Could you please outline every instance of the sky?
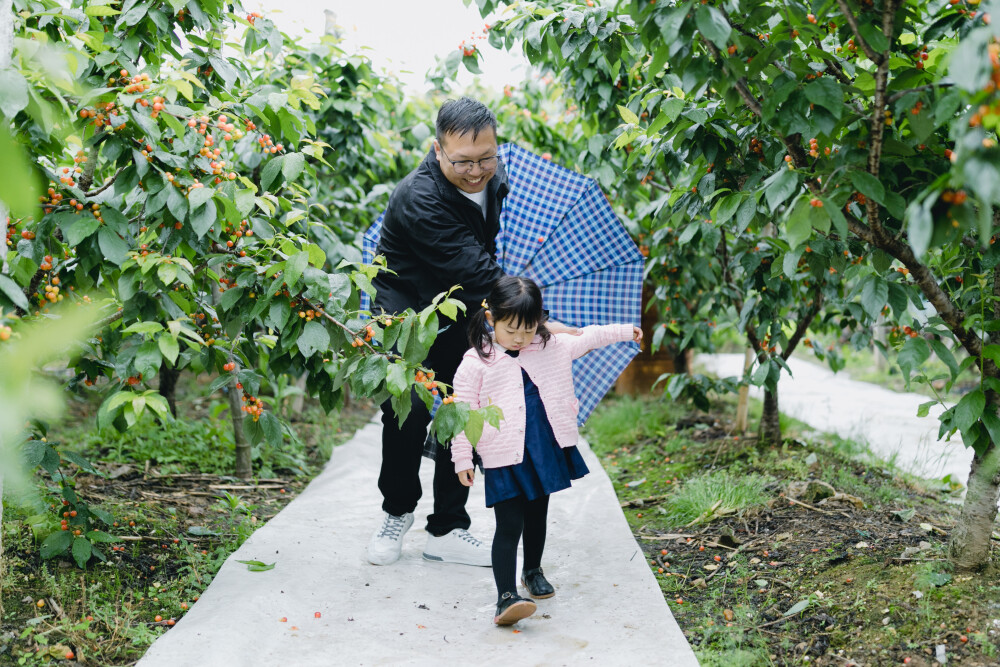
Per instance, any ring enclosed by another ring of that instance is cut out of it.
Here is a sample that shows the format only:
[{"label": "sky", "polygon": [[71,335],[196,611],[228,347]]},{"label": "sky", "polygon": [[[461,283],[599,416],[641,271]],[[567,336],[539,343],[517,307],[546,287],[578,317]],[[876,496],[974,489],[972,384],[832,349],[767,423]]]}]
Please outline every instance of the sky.
[{"label": "sky", "polygon": [[[293,0],[244,0],[245,10],[260,12],[272,20],[285,33],[302,38],[306,42],[317,41],[326,23],[325,9],[334,12],[343,31],[345,51],[366,54],[377,67],[396,73],[409,93],[418,95],[431,89],[425,82],[425,74],[434,65],[435,55],[443,57],[465,40],[469,41],[473,34],[481,34],[485,23],[474,2],[467,8],[461,0]],[[494,49],[484,39],[476,42],[482,54],[480,83],[498,92],[507,84],[518,84],[524,77],[527,64],[521,52],[509,53]],[[461,67],[460,88],[473,82],[473,76]]]}]

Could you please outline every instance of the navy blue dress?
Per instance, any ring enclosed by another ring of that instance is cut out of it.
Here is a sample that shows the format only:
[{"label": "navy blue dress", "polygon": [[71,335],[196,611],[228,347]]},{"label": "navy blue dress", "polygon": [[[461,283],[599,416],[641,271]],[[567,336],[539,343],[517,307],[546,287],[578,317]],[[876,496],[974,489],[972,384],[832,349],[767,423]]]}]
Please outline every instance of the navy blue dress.
[{"label": "navy blue dress", "polygon": [[571,487],[571,480],[583,477],[590,471],[576,446],[562,448],[558,445],[548,419],[537,387],[522,368],[522,377],[525,395],[525,447],[523,461],[518,464],[484,470],[486,507],[492,507],[497,503],[521,496],[531,500]]}]

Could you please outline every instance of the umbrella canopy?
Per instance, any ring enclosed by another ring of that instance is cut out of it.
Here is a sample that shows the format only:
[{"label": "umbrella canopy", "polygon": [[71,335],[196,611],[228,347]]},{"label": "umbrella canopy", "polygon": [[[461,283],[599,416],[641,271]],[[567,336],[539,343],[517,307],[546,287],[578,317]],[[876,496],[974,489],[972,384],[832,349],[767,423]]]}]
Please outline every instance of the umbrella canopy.
[{"label": "umbrella canopy", "polygon": [[[499,154],[506,167],[510,187],[500,218],[501,231],[497,239],[497,260],[506,273],[531,278],[540,286],[551,319],[573,326],[620,323],[640,324],[643,258],[611,207],[600,187],[593,179],[562,167],[512,143],[499,146]],[[632,342],[615,344],[593,351],[574,361],[573,372],[576,395],[579,402],[578,422],[582,424],[638,351],[638,345]],[[375,254],[382,223],[381,215],[363,236],[363,261],[371,262]]]}]

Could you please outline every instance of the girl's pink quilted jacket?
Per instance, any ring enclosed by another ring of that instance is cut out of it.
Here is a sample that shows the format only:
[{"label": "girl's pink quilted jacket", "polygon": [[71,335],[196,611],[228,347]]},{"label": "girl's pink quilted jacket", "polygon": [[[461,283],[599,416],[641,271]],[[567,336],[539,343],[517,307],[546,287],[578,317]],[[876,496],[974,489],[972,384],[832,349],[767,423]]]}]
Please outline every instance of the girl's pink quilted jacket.
[{"label": "girl's pink quilted jacket", "polygon": [[[572,361],[593,349],[617,342],[633,340],[633,327],[629,323],[584,327],[581,335],[561,334],[553,335],[544,347],[538,336],[515,357],[508,356],[502,347],[495,343],[489,356],[483,359],[474,348],[466,352],[454,378],[454,400],[468,403],[473,410],[490,404],[498,405],[504,413],[499,430],[486,423],[477,447],[485,468],[494,468],[517,464],[524,459],[525,410],[524,390],[521,373],[522,367],[537,386],[557,443],[563,448],[576,445],[579,435],[576,422],[578,410],[572,376]],[[472,446],[463,432],[452,441],[451,454],[457,473],[472,468]]]}]

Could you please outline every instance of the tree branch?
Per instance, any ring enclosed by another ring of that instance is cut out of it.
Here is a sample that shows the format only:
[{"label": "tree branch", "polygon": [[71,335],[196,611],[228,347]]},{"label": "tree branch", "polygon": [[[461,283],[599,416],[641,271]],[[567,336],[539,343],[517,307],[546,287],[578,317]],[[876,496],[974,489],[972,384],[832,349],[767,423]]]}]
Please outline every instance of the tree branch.
[{"label": "tree branch", "polygon": [[[741,77],[736,80],[735,87],[740,96],[755,115],[760,116],[762,110],[759,102],[750,91],[746,77]],[[708,39],[702,35],[706,47],[718,64],[723,65],[724,61],[718,48]]]},{"label": "tree branch", "polygon": [[100,144],[95,143],[91,148],[88,157],[86,165],[82,174],[77,184],[80,190],[85,192],[92,185],[98,159],[100,148]]},{"label": "tree branch", "polygon": [[[889,53],[887,50],[879,62],[875,77],[874,109],[870,128],[871,138],[867,168],[870,174],[878,179],[885,131],[886,92],[889,73]],[[879,219],[879,205],[869,197],[866,203],[868,224],[877,238],[888,238]],[[882,28],[888,43],[892,38],[895,11],[898,0],[886,0],[883,12]],[[839,4],[846,6],[845,0],[837,0]]]},{"label": "tree branch", "polygon": [[944,88],[953,86],[953,83],[945,82],[936,82],[936,83],[924,85],[900,91],[888,98],[887,105],[890,105],[897,101],[909,93],[938,88]]},{"label": "tree branch", "polygon": [[782,351],[781,358],[787,361],[796,347],[804,336],[811,323],[821,310],[823,299],[821,287],[817,284],[814,291],[813,305],[809,309],[804,317],[799,320],[797,327],[789,341],[786,349]]},{"label": "tree branch", "polygon": [[978,359],[982,358],[982,342],[979,337],[964,327],[965,313],[955,305],[948,294],[943,290],[927,267],[919,261],[912,249],[907,243],[893,237],[878,236],[865,224],[849,213],[845,213],[848,223],[849,231],[870,245],[880,249],[899,261],[908,269],[915,282],[966,351]]},{"label": "tree branch", "polygon": [[845,0],[836,0],[837,4],[845,18],[853,33],[856,45],[860,47],[870,59],[877,64],[881,65],[883,60],[883,56],[877,53],[860,34],[857,18],[850,8]]},{"label": "tree branch", "polygon": [[116,312],[100,320],[94,324],[94,330],[99,331],[113,323],[119,320],[123,317],[123,308],[120,307]]},{"label": "tree branch", "polygon": [[848,77],[834,57],[826,52],[823,48],[821,40],[817,37],[814,37],[813,41],[815,45],[823,54],[823,58],[831,68],[836,78],[846,85],[853,85],[853,81]]},{"label": "tree branch", "polygon": [[124,169],[126,167],[120,167],[116,172],[110,179],[109,181],[100,187],[94,190],[83,193],[88,197],[92,197],[97,195],[101,193],[106,190],[114,184],[117,178]]}]

